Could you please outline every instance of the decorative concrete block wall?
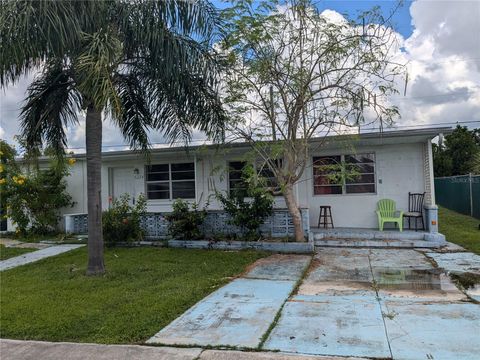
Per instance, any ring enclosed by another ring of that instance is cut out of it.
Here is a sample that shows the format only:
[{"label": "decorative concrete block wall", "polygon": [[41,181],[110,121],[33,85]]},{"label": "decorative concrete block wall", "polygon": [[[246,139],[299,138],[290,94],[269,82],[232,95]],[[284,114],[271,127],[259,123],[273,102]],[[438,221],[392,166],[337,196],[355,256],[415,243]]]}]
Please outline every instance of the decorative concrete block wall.
[{"label": "decorative concrete block wall", "polygon": [[[275,209],[272,215],[267,218],[260,229],[264,236],[273,237],[282,237],[293,236],[294,232],[293,220],[286,209]],[[225,211],[208,211],[205,221],[202,227],[203,232],[208,236],[219,234],[229,235],[230,234],[241,234],[241,229],[229,223],[230,216]],[[148,213],[142,217],[141,222],[143,228],[145,232],[146,238],[151,240],[168,238],[168,222],[165,218],[166,213]],[[73,214],[71,215],[65,215],[65,231],[77,234],[86,234],[88,231],[87,214]],[[307,238],[309,234],[309,214],[308,209],[301,209],[303,227]]]}]

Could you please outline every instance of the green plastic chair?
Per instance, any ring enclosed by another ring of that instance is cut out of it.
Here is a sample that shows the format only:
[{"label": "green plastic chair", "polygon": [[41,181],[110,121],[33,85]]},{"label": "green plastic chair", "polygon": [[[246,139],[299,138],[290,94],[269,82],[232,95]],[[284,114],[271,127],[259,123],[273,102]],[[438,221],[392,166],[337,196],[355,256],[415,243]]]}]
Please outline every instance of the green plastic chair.
[{"label": "green plastic chair", "polygon": [[377,208],[376,212],[378,217],[379,229],[381,231],[383,231],[384,223],[388,222],[392,222],[398,224],[400,233],[403,229],[403,211],[396,211],[396,204],[394,200],[388,199],[383,199],[377,202]]}]

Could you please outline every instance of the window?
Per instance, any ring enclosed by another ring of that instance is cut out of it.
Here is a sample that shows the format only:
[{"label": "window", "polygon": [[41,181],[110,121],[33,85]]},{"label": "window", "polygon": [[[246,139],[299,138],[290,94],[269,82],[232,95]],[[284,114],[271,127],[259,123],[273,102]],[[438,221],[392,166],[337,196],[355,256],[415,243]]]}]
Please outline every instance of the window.
[{"label": "window", "polygon": [[[247,186],[242,178],[243,169],[247,164],[247,162],[241,161],[237,161],[233,162],[229,162],[229,191],[238,190],[245,190]],[[276,192],[280,190],[277,180],[270,168],[266,164],[261,168],[257,168],[258,174],[266,179],[266,183],[268,187],[273,189]],[[279,162],[280,165],[282,160],[274,160]]]},{"label": "window", "polygon": [[244,168],[247,164],[246,162],[242,161],[237,161],[233,162],[229,162],[229,188],[230,192],[237,190],[244,190],[246,189],[246,185],[242,177],[242,173]]},{"label": "window", "polygon": [[194,163],[174,163],[172,164],[159,164],[146,166],[146,189],[147,199],[151,200],[164,199],[170,200],[179,198],[188,199],[195,199],[195,168]]},{"label": "window", "polygon": [[[280,187],[277,179],[274,174],[274,173],[267,164],[263,164],[262,168],[258,170],[258,174],[262,177],[266,179],[266,185],[271,189],[275,196],[276,195],[280,195],[279,192],[281,191],[281,187]],[[271,160],[275,163],[275,168],[281,168],[282,166],[282,159]]]},{"label": "window", "polygon": [[314,157],[313,160],[314,195],[339,194],[375,193],[375,159],[374,154],[356,154],[354,155],[342,155]]}]

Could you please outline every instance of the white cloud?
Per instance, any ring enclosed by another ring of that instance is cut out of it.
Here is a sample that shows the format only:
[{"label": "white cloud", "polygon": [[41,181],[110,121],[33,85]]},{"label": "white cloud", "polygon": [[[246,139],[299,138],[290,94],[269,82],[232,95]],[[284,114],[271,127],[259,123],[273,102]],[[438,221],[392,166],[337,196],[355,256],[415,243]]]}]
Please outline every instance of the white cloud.
[{"label": "white cloud", "polygon": [[[459,121],[480,121],[480,21],[480,1],[414,1],[410,8],[412,23],[415,28],[414,32],[404,43],[405,57],[408,62],[409,80],[406,97],[399,97],[395,102],[399,105],[402,118],[399,123],[408,125],[449,123]],[[471,123],[470,126],[479,127],[480,123]]]},{"label": "white cloud", "polygon": [[[470,126],[480,127],[480,1],[414,1],[410,8],[414,30],[409,38],[404,40],[399,36],[405,52],[398,54],[401,59],[408,62],[409,80],[406,97],[398,96],[392,100],[399,105],[402,118],[398,121],[398,125],[423,125],[464,121],[478,121]],[[18,115],[27,87],[33,78],[32,74],[20,80],[15,86],[8,87],[0,96],[0,137],[13,143],[13,136],[20,133]],[[85,147],[85,135],[84,131],[85,121],[84,116],[79,116],[80,125],[68,130],[70,147]],[[105,121],[103,129],[104,145],[117,145],[123,143],[123,137],[112,122]],[[340,22],[343,18],[341,14],[331,10],[325,10],[323,15]],[[164,142],[163,134],[153,131],[150,135],[152,143]],[[399,82],[398,86],[403,96],[403,83]],[[201,138],[200,134],[195,133],[195,138]]]}]

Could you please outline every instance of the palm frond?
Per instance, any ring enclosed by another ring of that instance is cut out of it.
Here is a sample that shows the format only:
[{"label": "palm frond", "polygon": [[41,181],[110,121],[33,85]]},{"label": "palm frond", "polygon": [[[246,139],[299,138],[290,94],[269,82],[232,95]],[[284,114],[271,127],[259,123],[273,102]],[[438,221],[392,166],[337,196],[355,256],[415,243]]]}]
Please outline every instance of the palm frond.
[{"label": "palm frond", "polygon": [[9,82],[14,82],[27,72],[39,66],[47,59],[54,57],[62,57],[70,53],[79,44],[81,32],[88,32],[99,25],[95,23],[105,17],[100,16],[101,10],[107,7],[108,2],[80,1],[53,1],[45,0],[31,1],[25,0],[13,1],[3,0],[0,4],[0,67],[0,86],[5,87]]},{"label": "palm frond", "polygon": [[61,61],[55,61],[48,64],[42,74],[34,80],[27,90],[27,97],[20,116],[22,132],[22,137],[26,144],[33,148],[34,147],[44,144],[51,148],[59,153],[62,152],[67,143],[65,127],[69,125],[78,123],[78,113],[81,109],[82,99],[80,95],[74,86],[70,71],[63,68]]},{"label": "palm frond", "polygon": [[154,117],[153,128],[162,131],[170,141],[181,139],[189,141],[193,129],[204,131],[216,139],[222,139],[225,116],[217,94],[217,90],[221,68],[219,59],[212,51],[210,43],[220,23],[219,17],[214,8],[207,1],[146,1],[139,7],[125,6],[124,11],[132,11],[136,16],[122,17],[130,20],[121,24],[124,38],[125,62],[127,68],[134,68],[140,79],[140,84],[146,88],[146,92],[149,96],[149,106]]},{"label": "palm frond", "polygon": [[149,144],[148,131],[152,124],[152,117],[147,100],[148,96],[139,81],[135,73],[131,73],[126,75],[118,75],[115,79],[115,84],[120,102],[121,106],[121,111],[113,118],[125,138],[129,143],[131,147],[135,149],[139,148],[145,151],[149,148]]}]

